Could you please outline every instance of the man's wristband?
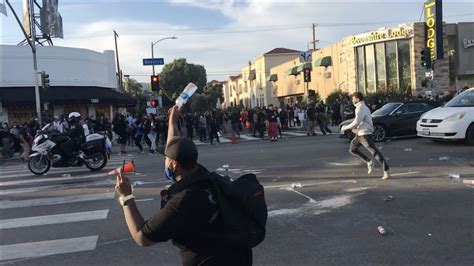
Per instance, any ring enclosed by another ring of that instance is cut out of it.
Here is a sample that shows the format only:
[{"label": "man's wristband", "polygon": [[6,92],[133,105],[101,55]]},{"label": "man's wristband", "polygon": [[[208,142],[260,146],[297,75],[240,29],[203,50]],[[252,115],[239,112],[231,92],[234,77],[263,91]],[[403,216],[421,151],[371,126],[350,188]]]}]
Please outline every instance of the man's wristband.
[{"label": "man's wristband", "polygon": [[120,204],[123,206],[125,206],[128,201],[135,198],[133,194],[131,194],[123,197],[119,197],[119,199],[118,199]]}]

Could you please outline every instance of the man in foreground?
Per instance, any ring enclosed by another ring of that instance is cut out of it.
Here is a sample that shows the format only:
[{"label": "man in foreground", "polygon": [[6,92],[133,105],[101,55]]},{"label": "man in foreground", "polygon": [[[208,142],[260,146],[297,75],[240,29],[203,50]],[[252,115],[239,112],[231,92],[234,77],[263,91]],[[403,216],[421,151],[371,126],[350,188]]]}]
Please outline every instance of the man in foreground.
[{"label": "man in foreground", "polygon": [[122,206],[129,231],[136,243],[141,246],[149,246],[159,242],[164,242],[171,239],[180,250],[183,265],[252,265],[252,250],[248,248],[230,246],[219,239],[220,234],[223,230],[223,224],[219,215],[219,210],[213,193],[207,178],[209,174],[208,170],[197,163],[198,153],[195,145],[192,141],[178,137],[177,121],[180,115],[180,110],[173,107],[170,111],[169,119],[168,140],[164,153],[165,157],[165,175],[176,183],[161,192],[162,200],[162,210],[145,221],[135,203],[130,182],[124,175],[117,175],[116,188]]},{"label": "man in foreground", "polygon": [[370,110],[365,103],[363,95],[359,92],[355,92],[352,96],[352,101],[355,107],[355,118],[351,124],[341,127],[341,131],[343,132],[347,130],[354,130],[355,136],[351,143],[349,152],[354,156],[358,157],[367,164],[368,170],[368,174],[371,174],[373,169],[374,163],[363,153],[358,149],[363,145],[382,166],[384,172],[382,179],[385,180],[390,178],[389,167],[381,152],[376,147],[372,139],[372,133],[374,132],[374,128]]}]

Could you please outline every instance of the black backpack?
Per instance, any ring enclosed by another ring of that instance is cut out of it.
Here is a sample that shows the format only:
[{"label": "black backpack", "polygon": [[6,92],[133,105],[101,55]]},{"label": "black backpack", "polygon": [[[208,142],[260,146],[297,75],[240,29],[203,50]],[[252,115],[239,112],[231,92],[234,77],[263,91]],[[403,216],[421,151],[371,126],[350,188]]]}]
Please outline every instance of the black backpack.
[{"label": "black backpack", "polygon": [[225,230],[222,236],[228,243],[236,246],[252,248],[258,245],[264,240],[266,232],[265,228],[268,215],[264,194],[264,188],[258,181],[255,174],[246,174],[233,181],[227,176],[222,176],[212,171],[209,176],[210,183],[217,199],[218,206]]}]

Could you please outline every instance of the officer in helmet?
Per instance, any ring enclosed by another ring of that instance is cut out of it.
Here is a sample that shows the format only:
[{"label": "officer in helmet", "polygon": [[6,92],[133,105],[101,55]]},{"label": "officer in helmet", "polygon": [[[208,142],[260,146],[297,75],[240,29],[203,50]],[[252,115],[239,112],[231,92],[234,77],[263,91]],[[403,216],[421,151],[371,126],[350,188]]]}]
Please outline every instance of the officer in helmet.
[{"label": "officer in helmet", "polygon": [[80,113],[76,112],[71,112],[68,117],[69,126],[69,130],[59,135],[70,138],[60,146],[60,150],[61,150],[66,160],[70,160],[73,156],[75,151],[79,150],[80,146],[85,140],[84,130],[81,123],[82,118]]}]

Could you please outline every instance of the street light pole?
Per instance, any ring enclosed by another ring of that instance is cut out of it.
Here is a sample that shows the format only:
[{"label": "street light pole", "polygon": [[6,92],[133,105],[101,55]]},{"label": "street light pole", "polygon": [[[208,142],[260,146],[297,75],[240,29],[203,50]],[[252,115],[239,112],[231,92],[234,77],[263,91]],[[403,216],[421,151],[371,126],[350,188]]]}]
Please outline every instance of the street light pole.
[{"label": "street light pole", "polygon": [[[155,46],[158,42],[169,39],[177,39],[176,35],[171,37],[166,37],[159,40],[155,42],[151,42],[151,54],[153,60],[154,58],[154,44]],[[152,70],[154,76],[155,74],[155,67],[156,66],[152,65]]]}]

